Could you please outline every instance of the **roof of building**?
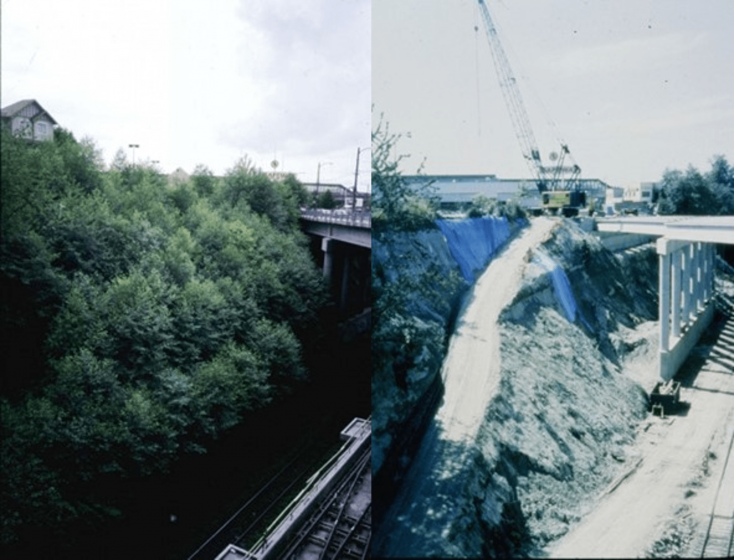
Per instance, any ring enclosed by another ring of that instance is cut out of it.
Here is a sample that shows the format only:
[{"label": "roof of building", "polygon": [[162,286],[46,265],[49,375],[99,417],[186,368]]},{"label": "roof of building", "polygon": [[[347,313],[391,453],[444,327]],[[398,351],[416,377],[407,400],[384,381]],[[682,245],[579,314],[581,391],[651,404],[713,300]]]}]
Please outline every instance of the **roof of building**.
[{"label": "roof of building", "polygon": [[2,108],[1,112],[2,118],[6,118],[10,119],[19,113],[31,104],[35,104],[38,108],[38,112],[34,117],[42,114],[46,116],[54,125],[58,124],[52,116],[41,105],[41,104],[34,99],[26,99],[14,103],[6,107]]},{"label": "roof of building", "polygon": [[316,190],[317,188],[320,190],[327,190],[346,193],[349,194],[353,191],[341,184],[329,183],[302,183],[304,187],[308,190]]}]

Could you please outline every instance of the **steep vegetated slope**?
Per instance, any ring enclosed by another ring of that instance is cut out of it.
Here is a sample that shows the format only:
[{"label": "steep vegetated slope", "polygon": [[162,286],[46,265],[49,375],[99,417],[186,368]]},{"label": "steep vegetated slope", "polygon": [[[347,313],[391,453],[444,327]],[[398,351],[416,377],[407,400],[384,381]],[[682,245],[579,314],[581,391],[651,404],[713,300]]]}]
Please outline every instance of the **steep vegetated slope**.
[{"label": "steep vegetated slope", "polygon": [[0,393],[0,471],[1,545],[38,554],[44,549],[69,557],[82,557],[71,550],[85,541],[79,534],[101,533],[101,527],[126,523],[129,483],[166,472],[184,456],[202,453],[216,440],[259,411],[303,390],[309,384],[309,367],[323,351],[325,338],[318,322],[327,301],[326,287],[308,252],[306,239],[298,229],[298,209],[308,195],[294,177],[275,183],[243,158],[221,179],[202,166],[191,179],[172,183],[150,164],[128,165],[121,151],[108,171],[91,141],[77,142],[68,131],[57,129],[53,141],[35,144],[12,137],[3,127],[0,251],[0,332],[3,342]]},{"label": "steep vegetated slope", "polygon": [[[501,313],[498,332],[500,352],[499,381],[485,412],[475,441],[461,453],[466,458],[459,474],[429,487],[439,493],[442,484],[451,484],[451,507],[456,508],[444,527],[430,526],[432,531],[440,531],[442,538],[420,551],[420,538],[410,554],[459,556],[531,554],[567,531],[569,524],[584,514],[588,504],[616,477],[626,461],[625,448],[633,440],[637,422],[646,415],[646,392],[620,372],[620,360],[635,346],[634,327],[656,317],[656,255],[652,246],[614,256],[594,237],[585,233],[571,221],[559,219],[550,239],[524,255],[522,279],[512,302]],[[406,397],[398,388],[374,393],[384,378],[373,380],[373,401],[383,409],[399,410]],[[381,554],[407,554],[387,550]],[[378,526],[378,533],[391,528]],[[448,452],[458,452],[447,445]]]}]

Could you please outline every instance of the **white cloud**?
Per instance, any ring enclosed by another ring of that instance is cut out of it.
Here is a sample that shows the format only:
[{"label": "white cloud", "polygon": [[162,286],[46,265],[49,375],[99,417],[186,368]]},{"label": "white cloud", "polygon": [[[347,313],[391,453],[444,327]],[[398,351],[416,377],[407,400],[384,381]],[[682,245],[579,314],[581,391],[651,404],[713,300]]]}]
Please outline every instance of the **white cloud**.
[{"label": "white cloud", "polygon": [[319,161],[335,160],[329,171],[341,181],[353,181],[355,148],[369,146],[370,96],[370,0],[317,1],[309,0],[219,0],[215,3],[202,0],[67,0],[58,3],[45,0],[4,1],[2,31],[2,105],[34,97],[79,138],[88,134],[100,145],[108,162],[117,150],[133,142],[141,144],[136,157],[160,161],[163,169],[171,171],[180,166],[190,171],[199,162],[222,174],[245,152],[265,167],[275,156],[306,174],[300,178],[312,181]]},{"label": "white cloud", "polygon": [[675,64],[681,56],[694,50],[705,42],[705,34],[670,33],[650,37],[625,39],[596,45],[576,48],[558,56],[542,56],[542,64],[547,65],[552,72],[558,72],[566,78],[580,78],[595,74],[606,74],[619,72],[644,71],[652,67],[664,64]]}]

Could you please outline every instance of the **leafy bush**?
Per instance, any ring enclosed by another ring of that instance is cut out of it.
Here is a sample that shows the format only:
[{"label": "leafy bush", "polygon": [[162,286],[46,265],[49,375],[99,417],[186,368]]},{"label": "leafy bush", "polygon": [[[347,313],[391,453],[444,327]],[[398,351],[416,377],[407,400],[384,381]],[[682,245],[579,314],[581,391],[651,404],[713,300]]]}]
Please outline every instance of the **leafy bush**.
[{"label": "leafy bush", "polygon": [[406,156],[393,157],[393,152],[401,136],[390,133],[388,125],[381,121],[372,132],[372,227],[378,231],[389,229],[394,230],[413,231],[432,226],[435,219],[438,200],[435,196],[435,190],[430,183],[411,185],[405,182],[399,169],[400,163]]},{"label": "leafy bush", "polygon": [[109,497],[96,494],[104,480],[146,476],[164,471],[185,451],[202,451],[209,441],[241,422],[245,416],[301,386],[309,378],[302,358],[303,338],[310,336],[328,293],[321,273],[312,262],[304,236],[298,230],[298,211],[309,194],[293,176],[275,183],[243,159],[220,182],[204,165],[172,184],[149,164],[130,165],[120,150],[107,172],[92,141],[76,142],[70,132],[59,130],[53,142],[32,143],[2,133],[2,230],[0,234],[0,331],[4,342],[0,396],[3,476],[0,482],[0,505],[3,509],[2,545],[49,534],[68,538],[71,524],[94,525],[107,518],[121,515]]}]

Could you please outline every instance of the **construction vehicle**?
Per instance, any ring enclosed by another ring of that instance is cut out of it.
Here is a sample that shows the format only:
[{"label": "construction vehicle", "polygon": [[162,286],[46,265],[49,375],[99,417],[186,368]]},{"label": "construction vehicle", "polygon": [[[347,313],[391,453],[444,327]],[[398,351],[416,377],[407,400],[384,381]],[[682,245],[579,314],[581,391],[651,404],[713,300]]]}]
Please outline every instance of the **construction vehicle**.
[{"label": "construction vehicle", "polygon": [[563,215],[569,217],[577,215],[580,209],[586,206],[586,193],[580,189],[578,180],[581,170],[573,161],[567,165],[567,159],[572,159],[568,145],[561,143],[559,152],[552,152],[549,157],[553,165],[544,165],[535,138],[517,83],[491,17],[485,0],[478,0],[480,12],[482,16],[500,87],[524,157],[535,180],[542,202],[542,208],[532,209],[534,214],[543,212],[555,214],[560,211]]},{"label": "construction vehicle", "polygon": [[653,415],[657,414],[662,417],[673,412],[678,408],[680,401],[680,382],[672,380],[666,382],[660,381],[656,383],[650,395],[649,403]]}]

